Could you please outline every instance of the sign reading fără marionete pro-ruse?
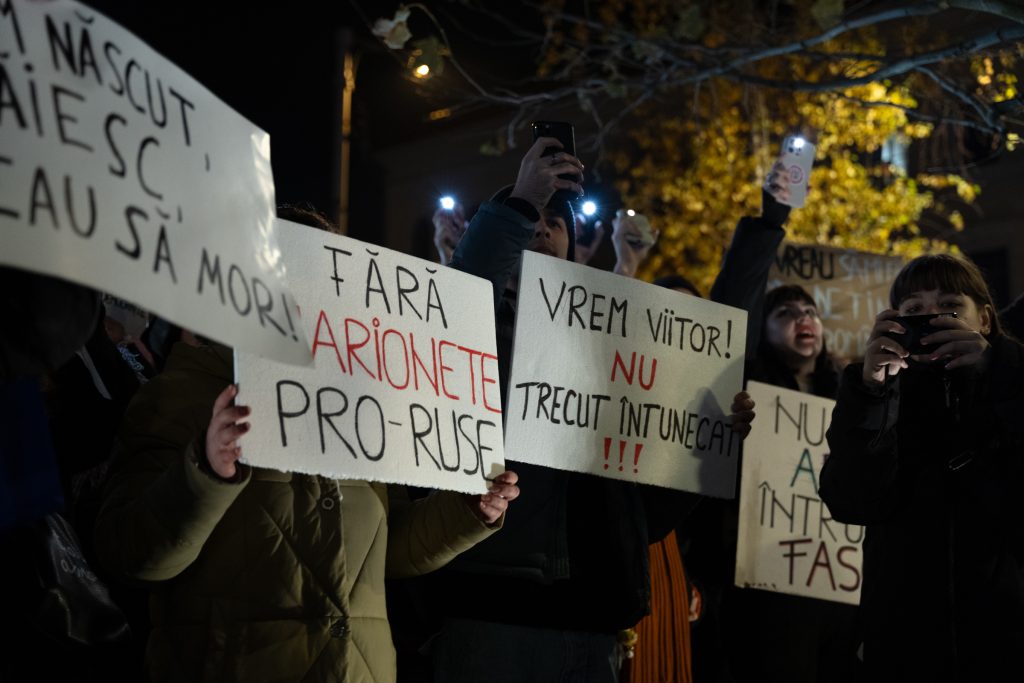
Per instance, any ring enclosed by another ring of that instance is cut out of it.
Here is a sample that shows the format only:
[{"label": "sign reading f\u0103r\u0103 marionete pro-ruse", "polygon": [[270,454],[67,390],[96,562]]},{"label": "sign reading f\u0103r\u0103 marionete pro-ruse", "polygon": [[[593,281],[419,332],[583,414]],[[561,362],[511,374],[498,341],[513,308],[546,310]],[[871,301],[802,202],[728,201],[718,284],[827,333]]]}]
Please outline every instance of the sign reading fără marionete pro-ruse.
[{"label": "sign reading f\u0103r\u0103 marionete pro-ruse", "polygon": [[479,278],[404,254],[290,222],[279,221],[279,238],[286,261],[292,266],[292,286],[301,307],[302,324],[313,343],[314,365],[298,368],[243,353],[235,354],[240,403],[252,406],[251,429],[241,441],[243,459],[255,466],[341,478],[391,482],[483,494],[490,478],[503,471],[501,409],[491,288]]},{"label": "sign reading f\u0103r\u0103 marionete pro-ruse", "polygon": [[297,322],[273,228],[274,194],[268,135],[244,119],[189,76],[104,15],[71,0],[38,1],[0,0],[0,264],[60,277],[117,295],[209,338],[290,363],[309,362],[308,344]]}]

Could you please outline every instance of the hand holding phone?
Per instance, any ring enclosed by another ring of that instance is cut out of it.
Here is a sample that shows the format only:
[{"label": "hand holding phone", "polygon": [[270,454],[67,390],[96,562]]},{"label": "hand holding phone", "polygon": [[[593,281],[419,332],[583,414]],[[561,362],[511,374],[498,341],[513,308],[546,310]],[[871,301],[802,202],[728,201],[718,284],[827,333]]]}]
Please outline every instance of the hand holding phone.
[{"label": "hand holding phone", "polygon": [[[544,137],[556,138],[562,145],[561,149],[553,146],[545,148],[541,157],[548,157],[560,152],[565,153],[573,157],[576,156],[574,132],[574,125],[568,122],[552,121],[535,121],[531,125],[534,140]],[[554,193],[554,198],[563,201],[573,201],[578,197],[572,190],[560,189]],[[582,174],[565,173],[557,176],[561,179],[578,183],[582,183]]]},{"label": "hand holding phone", "polygon": [[812,168],[815,155],[815,145],[800,136],[788,136],[784,139],[780,159],[782,167],[781,172],[785,178],[788,196],[776,197],[779,202],[795,208],[800,208],[804,206],[807,194],[809,177]]},{"label": "hand holding phone", "polygon": [[[576,157],[556,146],[552,143],[561,143],[556,138],[541,136],[534,143],[524,156],[510,197],[527,201],[538,211],[542,211],[559,192],[570,200],[582,196],[583,165]],[[558,150],[553,153],[545,154],[552,149]]]},{"label": "hand holding phone", "polygon": [[934,350],[934,346],[925,345],[920,342],[922,338],[939,331],[936,327],[931,325],[931,320],[940,317],[958,317],[954,311],[945,313],[930,314],[895,317],[894,321],[907,331],[901,335],[894,332],[888,332],[884,335],[898,342],[911,356],[929,354]]}]

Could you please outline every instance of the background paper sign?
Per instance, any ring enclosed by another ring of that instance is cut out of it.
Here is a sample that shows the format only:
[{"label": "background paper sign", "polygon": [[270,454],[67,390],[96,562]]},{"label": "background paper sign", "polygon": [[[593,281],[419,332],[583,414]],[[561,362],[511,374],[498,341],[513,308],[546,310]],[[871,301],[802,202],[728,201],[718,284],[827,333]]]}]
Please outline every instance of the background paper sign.
[{"label": "background paper sign", "polygon": [[507,459],[728,498],[734,497],[739,442],[726,421],[734,396],[742,387],[746,312],[549,256],[523,252],[511,380],[508,389],[506,453]]},{"label": "background paper sign", "polygon": [[0,4],[0,258],[0,263],[71,280],[116,295],[213,339],[288,362],[309,362],[308,344],[298,327],[273,231],[274,193],[267,134],[246,121],[186,74],[123,29],[86,6],[66,0],[35,2],[13,0]]},{"label": "background paper sign", "polygon": [[475,493],[486,492],[485,476],[491,478],[504,470],[492,287],[481,279],[410,256],[287,221],[278,221],[279,240],[302,313],[301,324],[313,343],[314,366],[296,368],[239,352],[236,361],[241,403],[252,406],[251,430],[241,442],[244,461],[256,466],[342,478],[396,482]]},{"label": "background paper sign", "polygon": [[756,403],[757,416],[746,440],[740,489],[740,511],[735,584],[741,587],[755,588],[857,605],[860,599],[863,527],[835,522],[818,495],[818,477],[829,448],[825,438],[835,401],[756,382],[748,382],[747,390]]},{"label": "background paper sign", "polygon": [[863,357],[870,332],[878,313],[889,308],[889,290],[892,282],[904,263],[902,258],[822,246],[782,243],[769,274],[769,289],[782,284],[796,284],[802,286],[815,301],[823,320],[826,344],[830,352],[845,359],[858,359]]}]

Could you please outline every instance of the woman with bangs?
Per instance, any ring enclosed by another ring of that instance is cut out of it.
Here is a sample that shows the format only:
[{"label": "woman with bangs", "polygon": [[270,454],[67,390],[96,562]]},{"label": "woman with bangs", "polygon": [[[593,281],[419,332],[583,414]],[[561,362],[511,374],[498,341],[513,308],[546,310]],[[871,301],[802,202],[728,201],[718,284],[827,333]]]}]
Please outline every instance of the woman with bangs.
[{"label": "woman with bangs", "polygon": [[1002,332],[991,296],[978,268],[969,260],[953,255],[927,255],[911,261],[900,272],[890,290],[891,309],[878,314],[863,363],[846,368],[828,436],[831,453],[821,474],[821,496],[837,521],[866,525],[861,607],[865,631],[864,659],[869,681],[1019,681],[1024,639],[1024,433],[1024,348]]}]

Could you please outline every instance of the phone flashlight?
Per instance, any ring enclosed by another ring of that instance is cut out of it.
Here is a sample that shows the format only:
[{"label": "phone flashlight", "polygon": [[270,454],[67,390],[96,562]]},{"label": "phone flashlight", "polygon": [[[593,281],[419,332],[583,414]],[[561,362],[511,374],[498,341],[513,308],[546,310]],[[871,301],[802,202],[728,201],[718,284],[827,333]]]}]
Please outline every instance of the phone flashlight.
[{"label": "phone flashlight", "polygon": [[802,137],[795,137],[793,140],[793,147],[796,149],[801,149],[806,145],[806,140]]},{"label": "phone flashlight", "polygon": [[585,216],[590,217],[596,214],[597,210],[597,206],[595,202],[591,201],[585,201],[582,206],[582,211]]},{"label": "phone flashlight", "polygon": [[440,204],[443,209],[449,211],[454,209],[455,205],[455,199],[450,196],[444,196],[440,198]]},{"label": "phone flashlight", "polygon": [[626,211],[627,215],[631,217],[636,215],[636,213],[634,210],[630,209],[629,209]]}]

